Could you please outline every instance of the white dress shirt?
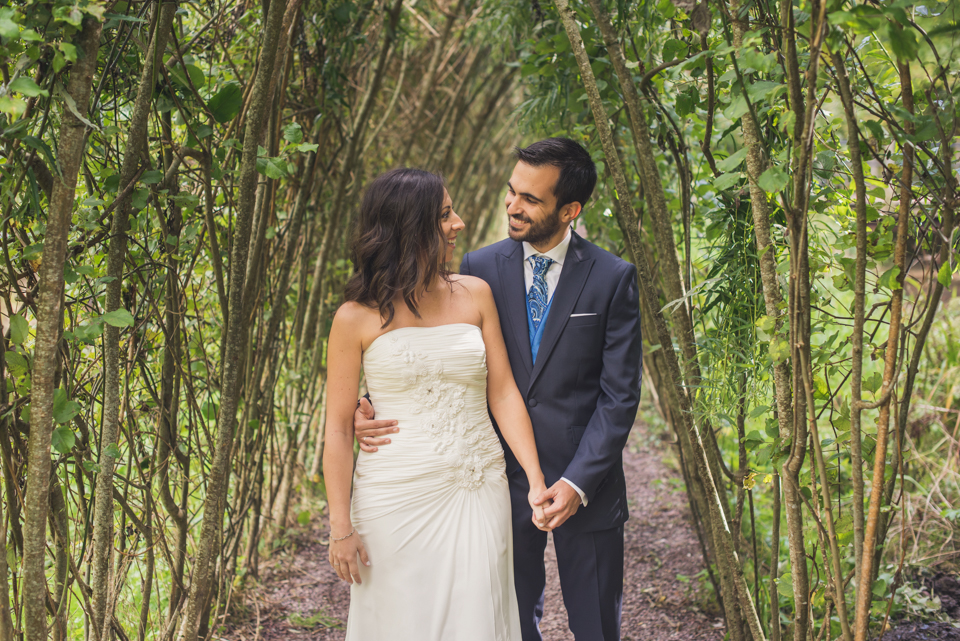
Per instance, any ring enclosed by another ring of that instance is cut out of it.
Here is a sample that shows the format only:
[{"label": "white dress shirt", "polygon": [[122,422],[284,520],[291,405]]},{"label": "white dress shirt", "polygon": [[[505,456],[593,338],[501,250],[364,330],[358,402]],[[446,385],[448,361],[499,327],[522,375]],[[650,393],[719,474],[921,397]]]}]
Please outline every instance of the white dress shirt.
[{"label": "white dress shirt", "polygon": [[[534,275],[532,261],[528,260],[530,256],[543,256],[551,259],[555,262],[550,264],[545,275],[547,290],[547,298],[550,302],[557,286],[571,239],[571,233],[569,229],[561,242],[549,251],[542,253],[538,251],[526,241],[522,242],[524,254],[524,274],[525,290],[528,294],[533,284]],[[583,505],[587,506],[587,500],[585,494],[578,486],[568,479],[564,477],[560,478],[573,488],[579,495]]]},{"label": "white dress shirt", "polygon": [[569,228],[565,237],[559,244],[547,252],[541,253],[526,241],[522,242],[524,254],[524,273],[525,291],[529,292],[534,278],[532,261],[528,260],[530,256],[544,256],[555,261],[548,267],[545,277],[548,290],[546,299],[551,300],[558,284],[564,261],[569,247],[571,236]]}]

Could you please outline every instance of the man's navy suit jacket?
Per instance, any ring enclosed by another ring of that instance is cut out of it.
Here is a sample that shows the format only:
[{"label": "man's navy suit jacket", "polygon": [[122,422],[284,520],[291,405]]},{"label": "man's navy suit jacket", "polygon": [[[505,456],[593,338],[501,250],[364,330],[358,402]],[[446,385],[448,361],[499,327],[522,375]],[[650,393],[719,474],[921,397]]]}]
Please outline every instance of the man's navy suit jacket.
[{"label": "man's navy suit jacket", "polygon": [[[592,244],[573,232],[545,325],[536,363],[532,362],[527,318],[522,243],[507,239],[465,255],[460,273],[481,278],[492,288],[513,373],[531,418],[541,465],[548,488],[563,477],[575,483],[585,494],[588,502],[562,526],[568,530],[584,532],[616,528],[629,518],[621,455],[639,406],[642,354],[639,303],[635,266]],[[526,501],[526,478],[502,437],[513,501]]]}]

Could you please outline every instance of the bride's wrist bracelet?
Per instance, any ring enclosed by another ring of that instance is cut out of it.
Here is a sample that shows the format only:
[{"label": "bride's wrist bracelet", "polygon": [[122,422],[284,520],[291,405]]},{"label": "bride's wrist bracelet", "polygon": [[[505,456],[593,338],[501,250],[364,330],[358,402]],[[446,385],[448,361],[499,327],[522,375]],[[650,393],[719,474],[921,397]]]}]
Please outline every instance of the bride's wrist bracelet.
[{"label": "bride's wrist bracelet", "polygon": [[342,537],[336,538],[335,539],[332,535],[332,530],[330,540],[332,542],[337,542],[342,541],[350,537],[356,532],[355,528],[353,528],[350,533]]}]

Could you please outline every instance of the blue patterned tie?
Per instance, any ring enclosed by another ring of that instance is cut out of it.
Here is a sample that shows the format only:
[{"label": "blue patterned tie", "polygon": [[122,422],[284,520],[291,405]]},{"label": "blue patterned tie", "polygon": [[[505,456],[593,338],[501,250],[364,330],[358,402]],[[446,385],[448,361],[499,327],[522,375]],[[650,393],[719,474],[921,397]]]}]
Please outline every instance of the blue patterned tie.
[{"label": "blue patterned tie", "polygon": [[548,302],[548,289],[545,276],[550,266],[554,261],[548,257],[532,255],[528,258],[533,266],[533,282],[527,296],[528,311],[535,331],[540,327]]}]

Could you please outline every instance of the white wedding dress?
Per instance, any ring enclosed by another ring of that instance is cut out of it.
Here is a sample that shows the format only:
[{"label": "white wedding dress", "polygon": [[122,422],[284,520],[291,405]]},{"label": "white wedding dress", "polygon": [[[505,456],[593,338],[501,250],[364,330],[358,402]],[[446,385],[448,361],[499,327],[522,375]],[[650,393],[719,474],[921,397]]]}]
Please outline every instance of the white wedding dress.
[{"label": "white wedding dress", "polygon": [[479,327],[460,323],[433,327],[407,327],[390,331],[377,338],[363,354],[363,367],[371,400],[378,417],[396,419],[400,428],[388,445],[371,454],[360,452],[355,471],[352,510],[353,524],[369,555],[371,566],[360,568],[362,583],[352,585],[346,640],[355,641],[520,641],[519,616],[514,589],[510,501],[502,449],[489,419],[486,400],[486,352]]}]

